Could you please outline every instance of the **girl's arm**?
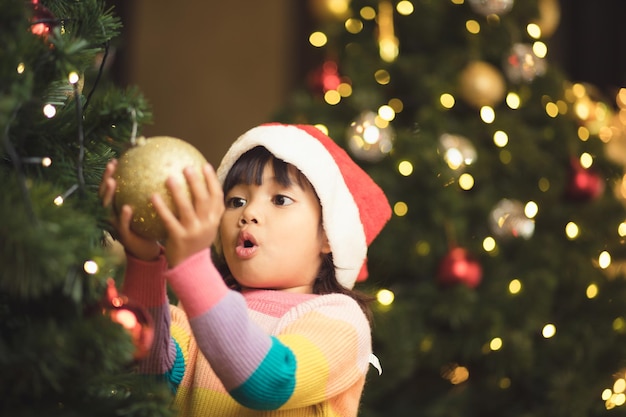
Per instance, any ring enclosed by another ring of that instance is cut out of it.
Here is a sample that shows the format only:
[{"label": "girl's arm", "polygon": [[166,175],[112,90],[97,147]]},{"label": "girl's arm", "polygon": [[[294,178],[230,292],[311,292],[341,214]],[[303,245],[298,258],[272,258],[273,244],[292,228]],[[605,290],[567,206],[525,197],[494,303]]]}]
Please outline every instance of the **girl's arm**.
[{"label": "girl's arm", "polygon": [[296,408],[318,403],[350,390],[358,400],[367,369],[371,345],[369,323],[355,301],[346,296],[338,295],[314,297],[303,306],[295,307],[283,320],[284,326],[276,336],[270,336],[249,318],[246,302],[241,294],[228,289],[210,259],[210,253],[206,249],[166,273],[168,281],[183,304],[199,347],[221,381],[233,398],[247,407],[259,410],[271,410],[281,408]]},{"label": "girl's arm", "polygon": [[167,267],[166,259],[162,254],[156,261],[144,261],[127,254],[126,274],[122,290],[123,294],[147,309],[153,320],[154,330],[154,339],[147,357],[139,362],[139,372],[146,374],[159,375],[166,375],[173,386],[177,386],[184,372],[184,363],[179,358],[182,354],[181,349],[171,337],[170,332],[170,324],[171,320],[164,273]]}]

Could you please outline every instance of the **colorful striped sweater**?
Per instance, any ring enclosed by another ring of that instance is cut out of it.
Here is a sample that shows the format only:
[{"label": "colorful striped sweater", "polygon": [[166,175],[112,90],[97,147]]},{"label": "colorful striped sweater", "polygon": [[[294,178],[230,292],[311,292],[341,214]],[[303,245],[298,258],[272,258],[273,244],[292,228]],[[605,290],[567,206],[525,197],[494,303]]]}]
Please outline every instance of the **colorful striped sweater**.
[{"label": "colorful striped sweater", "polygon": [[[148,357],[141,362],[140,371],[147,374],[164,375],[176,391],[175,404],[181,416],[356,416],[371,355],[371,337],[369,323],[357,303],[350,297],[340,294],[318,295],[265,290],[258,290],[241,293],[228,289],[210,259],[210,252],[206,249],[168,271],[164,257],[154,262],[145,262],[129,257],[123,291],[127,296],[148,308],[155,320],[155,339]],[[170,284],[184,309],[168,304],[166,283]]]}]

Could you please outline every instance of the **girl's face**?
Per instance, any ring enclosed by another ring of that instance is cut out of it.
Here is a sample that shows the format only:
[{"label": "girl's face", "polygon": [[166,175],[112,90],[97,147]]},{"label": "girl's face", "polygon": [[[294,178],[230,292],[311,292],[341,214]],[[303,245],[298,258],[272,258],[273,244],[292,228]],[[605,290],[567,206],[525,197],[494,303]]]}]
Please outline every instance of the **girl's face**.
[{"label": "girl's face", "polygon": [[234,186],[225,196],[226,209],[220,227],[220,239],[225,259],[233,276],[244,289],[272,289],[311,294],[313,285],[322,261],[322,254],[330,252],[329,244],[321,226],[321,206],[310,184],[299,185],[294,172],[288,172],[292,183],[284,186],[277,181],[271,163],[264,166],[261,185],[240,183]]}]

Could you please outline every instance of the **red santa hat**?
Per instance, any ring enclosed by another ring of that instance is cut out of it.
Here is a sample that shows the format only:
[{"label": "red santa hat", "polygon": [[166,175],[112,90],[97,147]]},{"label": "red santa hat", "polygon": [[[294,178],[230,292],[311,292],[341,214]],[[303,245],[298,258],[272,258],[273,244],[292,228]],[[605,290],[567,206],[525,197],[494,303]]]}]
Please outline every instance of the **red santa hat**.
[{"label": "red santa hat", "polygon": [[293,165],[302,172],[313,186],[321,203],[323,227],[329,241],[338,282],[346,288],[352,289],[356,281],[364,280],[367,276],[366,260],[368,247],[391,216],[391,210],[386,197],[378,185],[349,157],[347,153],[330,138],[314,126],[306,125],[290,125],[271,123],[258,126],[246,132],[235,141],[225,155],[217,171],[218,178],[223,183],[232,166],[243,153],[257,146],[263,146],[277,158]]}]

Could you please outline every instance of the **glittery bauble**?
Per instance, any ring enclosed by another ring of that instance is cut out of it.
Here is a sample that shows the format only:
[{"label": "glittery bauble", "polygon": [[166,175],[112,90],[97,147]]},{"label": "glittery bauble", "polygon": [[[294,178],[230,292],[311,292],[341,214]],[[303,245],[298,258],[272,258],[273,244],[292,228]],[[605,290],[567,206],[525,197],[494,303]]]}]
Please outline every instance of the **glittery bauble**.
[{"label": "glittery bauble", "polygon": [[471,7],[474,11],[478,13],[486,16],[491,14],[502,15],[508,13],[512,8],[515,0],[468,0]]},{"label": "glittery bauble", "polygon": [[511,82],[516,83],[524,82],[528,83],[532,81],[537,77],[545,74],[547,65],[544,58],[539,57],[533,52],[532,44],[517,43],[512,46],[508,55],[504,63],[504,69],[507,77]]},{"label": "glittery bauble", "polygon": [[148,353],[154,340],[154,327],[152,318],[148,312],[140,305],[131,301],[125,296],[118,294],[114,280],[110,277],[107,281],[107,290],[104,310],[110,317],[112,321],[119,324],[126,329],[131,337],[135,350],[132,357],[137,360],[144,358]]},{"label": "glittery bauble", "polygon": [[365,111],[359,115],[357,119],[353,121],[347,130],[346,136],[348,144],[348,148],[352,155],[361,160],[371,162],[376,162],[381,160],[392,150],[395,137],[395,132],[391,126],[379,127],[377,121],[377,114],[371,111]]},{"label": "glittery bauble", "polygon": [[470,140],[463,136],[445,133],[441,135],[439,139],[440,147],[444,159],[451,169],[456,170],[472,164],[477,158],[477,152],[474,146]]},{"label": "glittery bauble", "polygon": [[465,249],[460,247],[455,247],[448,252],[440,262],[437,278],[440,284],[447,285],[463,284],[470,288],[474,288],[478,286],[482,279],[482,268],[478,260]]},{"label": "glittery bauble", "polygon": [[463,99],[469,104],[477,108],[484,106],[493,106],[504,98],[505,90],[505,81],[500,71],[492,65],[482,61],[471,61],[463,70],[460,75],[459,81],[460,85],[460,93]]},{"label": "glittery bauble", "polygon": [[150,200],[151,196],[156,193],[160,194],[164,201],[173,213],[177,215],[177,210],[173,202],[172,196],[165,183],[169,177],[174,177],[181,186],[186,187],[186,180],[183,174],[184,168],[191,166],[196,167],[201,173],[201,167],[207,163],[203,155],[192,145],[180,139],[169,137],[154,137],[146,139],[139,138],[136,145],[125,152],[119,159],[115,174],[117,185],[114,202],[115,209],[119,212],[124,204],[130,205],[134,211],[130,229],[143,237],[161,240],[166,238],[167,233],[165,227]]},{"label": "glittery bauble", "polygon": [[523,203],[517,200],[501,199],[490,213],[489,222],[490,228],[496,237],[503,238],[515,238],[520,237],[528,240],[534,234],[535,226],[534,221],[526,216]]}]

